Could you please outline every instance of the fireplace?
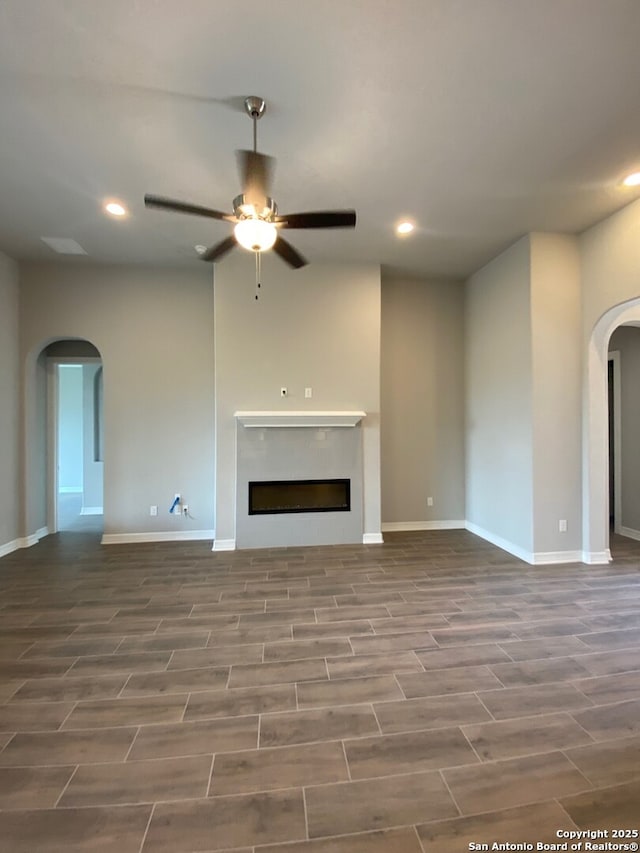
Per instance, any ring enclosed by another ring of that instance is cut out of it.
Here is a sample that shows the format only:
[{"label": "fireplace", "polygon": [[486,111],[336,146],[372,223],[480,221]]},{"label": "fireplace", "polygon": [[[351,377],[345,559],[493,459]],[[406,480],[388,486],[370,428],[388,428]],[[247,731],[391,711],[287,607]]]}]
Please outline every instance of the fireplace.
[{"label": "fireplace", "polygon": [[241,548],[270,548],[363,543],[363,431],[360,424],[365,412],[327,410],[320,412],[281,411],[236,412],[235,546]]},{"label": "fireplace", "polygon": [[325,512],[349,512],[351,508],[351,484],[348,478],[278,480],[264,481],[249,481],[248,486],[249,503],[248,508],[249,515],[268,515],[288,513]]}]

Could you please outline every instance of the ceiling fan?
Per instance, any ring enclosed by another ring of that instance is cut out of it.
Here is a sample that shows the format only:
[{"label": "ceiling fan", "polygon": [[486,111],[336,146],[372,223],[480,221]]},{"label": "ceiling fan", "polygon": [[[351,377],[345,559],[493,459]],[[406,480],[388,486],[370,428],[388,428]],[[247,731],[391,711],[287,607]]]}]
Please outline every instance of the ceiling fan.
[{"label": "ceiling fan", "polygon": [[262,98],[252,96],[246,98],[244,104],[247,113],[253,122],[253,150],[238,150],[237,154],[243,192],[233,200],[233,213],[228,213],[180,201],[148,194],[144,198],[146,207],[222,220],[234,223],[234,233],[202,253],[202,260],[212,262],[218,261],[238,243],[247,250],[259,253],[271,249],[293,268],[300,268],[309,262],[287,241],[279,233],[281,229],[306,229],[356,227],[356,211],[351,209],[295,213],[286,215],[279,214],[275,201],[269,195],[275,158],[257,152],[257,121],[264,115],[266,104]]}]

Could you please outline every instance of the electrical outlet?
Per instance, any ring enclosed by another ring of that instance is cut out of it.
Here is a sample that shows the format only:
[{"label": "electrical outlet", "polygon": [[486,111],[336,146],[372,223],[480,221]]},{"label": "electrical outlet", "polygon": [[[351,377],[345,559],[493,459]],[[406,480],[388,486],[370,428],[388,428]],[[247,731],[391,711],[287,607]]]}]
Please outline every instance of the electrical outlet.
[{"label": "electrical outlet", "polygon": [[158,506],[156,505],[151,505],[150,508],[150,516],[157,516],[158,514]]},{"label": "electrical outlet", "polygon": [[312,388],[310,387],[305,387],[305,398],[312,398]]},{"label": "electrical outlet", "polygon": [[567,520],[565,519],[560,519],[559,522],[559,532],[567,532]]},{"label": "electrical outlet", "polygon": [[433,497],[427,497],[427,506],[429,506],[429,507],[433,506]]}]

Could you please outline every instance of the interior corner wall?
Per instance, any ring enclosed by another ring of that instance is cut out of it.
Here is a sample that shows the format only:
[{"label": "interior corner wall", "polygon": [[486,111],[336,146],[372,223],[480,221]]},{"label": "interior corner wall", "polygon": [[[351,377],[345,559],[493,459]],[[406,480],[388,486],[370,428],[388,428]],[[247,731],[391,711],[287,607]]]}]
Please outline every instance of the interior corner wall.
[{"label": "interior corner wall", "polygon": [[103,462],[99,452],[102,444],[100,434],[104,428],[102,413],[103,409],[99,402],[100,392],[100,383],[95,380],[102,368],[100,363],[85,363],[82,366],[83,382],[83,512],[91,511],[97,515],[103,506]]},{"label": "interior corner wall", "polygon": [[[531,233],[530,238],[531,260],[531,330],[533,365],[533,513],[534,533],[533,550],[538,561],[555,561],[574,558],[581,552],[582,530],[581,501],[581,416],[582,396],[580,260],[577,237],[546,233]],[[560,532],[560,520],[566,521],[566,532]]]},{"label": "interior corner wall", "polygon": [[[381,464],[383,525],[411,528],[437,527],[444,523],[462,523],[465,517],[464,452],[464,287],[461,282],[424,280],[382,273],[381,356]],[[427,506],[427,497],[433,497],[433,506]]]},{"label": "interior corner wall", "polygon": [[0,252],[0,482],[3,486],[0,490],[0,555],[14,549],[21,535],[20,511],[21,501],[21,483],[19,459],[19,297],[18,264]]},{"label": "interior corner wall", "polygon": [[[44,429],[43,357],[37,354],[54,339],[86,338],[97,347],[103,360],[105,448],[104,483],[104,532],[113,536],[164,535],[175,538],[213,531],[214,431],[213,298],[211,269],[202,265],[193,270],[157,269],[80,263],[25,263],[20,265],[20,296],[21,362],[23,366],[26,495],[24,536],[34,534],[43,521],[47,476],[46,455],[30,452],[43,444],[38,434]],[[189,502],[191,518],[169,516],[168,509],[177,491]],[[158,517],[150,517],[151,505],[158,505]]]},{"label": "interior corner wall", "polygon": [[[369,264],[314,264],[299,270],[288,270],[276,257],[265,258],[260,299],[255,301],[255,273],[252,258],[241,252],[215,268],[216,458],[216,540],[235,541],[236,422],[233,413],[238,410],[363,410],[368,414],[362,423],[364,484],[364,534],[380,533],[380,267]],[[312,399],[304,398],[304,388],[312,387]],[[287,398],[280,397],[281,386],[289,389]]]},{"label": "interior corner wall", "polygon": [[640,333],[640,328],[633,326],[621,326],[615,330],[610,340],[609,350],[620,351],[620,425],[621,445],[619,449],[621,460],[620,505],[618,515],[623,535],[630,535],[634,538],[640,538]]},{"label": "interior corner wall", "polygon": [[466,506],[466,520],[469,528],[516,555],[529,558],[533,551],[533,455],[532,404],[533,370],[531,333],[530,240],[526,235],[471,277],[466,283],[465,294]]}]

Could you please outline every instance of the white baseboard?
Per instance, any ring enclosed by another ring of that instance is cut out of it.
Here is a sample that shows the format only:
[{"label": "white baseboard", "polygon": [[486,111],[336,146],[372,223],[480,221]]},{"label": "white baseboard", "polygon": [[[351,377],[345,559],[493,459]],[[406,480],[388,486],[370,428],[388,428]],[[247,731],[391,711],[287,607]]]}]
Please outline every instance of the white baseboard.
[{"label": "white baseboard", "polygon": [[383,532],[404,532],[428,530],[461,529],[465,529],[465,520],[440,520],[438,521],[420,521],[398,522],[383,522],[381,526]]},{"label": "white baseboard", "polygon": [[103,515],[103,506],[97,506],[95,507],[82,507],[80,514],[83,515]]},{"label": "white baseboard", "polygon": [[196,541],[213,539],[214,530],[191,530],[189,531],[172,531],[110,534],[104,534],[101,540],[101,544],[105,545],[120,544],[128,544],[150,542],[181,541]]},{"label": "white baseboard", "polygon": [[578,562],[597,565],[610,563],[612,558],[609,549],[601,552],[586,552],[578,550],[551,552],[529,552],[510,542],[483,529],[472,523],[466,522],[466,529],[506,551],[532,565],[547,565]]},{"label": "white baseboard", "polygon": [[466,521],[464,526],[469,531],[524,561],[530,564],[534,562],[534,554],[509,541],[486,530],[471,522]]},{"label": "white baseboard", "polygon": [[23,547],[24,547],[23,542],[25,540],[17,538],[0,546],[0,558],[5,556]]},{"label": "white baseboard", "polygon": [[628,538],[635,540],[640,541],[640,531],[627,527],[621,526],[619,530],[619,534]]},{"label": "white baseboard", "polygon": [[363,536],[363,541],[362,539],[364,545],[379,544],[383,544],[383,538],[382,533],[364,533]]},{"label": "white baseboard", "polygon": [[586,564],[595,565],[606,565],[612,561],[611,553],[609,549],[599,552],[582,552],[582,562]]},{"label": "white baseboard", "polygon": [[24,548],[31,547],[39,542],[43,538],[49,534],[48,527],[44,527],[37,530],[37,532],[26,537],[17,538],[3,545],[0,545],[0,557],[5,556],[17,550]]},{"label": "white baseboard", "polygon": [[235,539],[214,539],[212,551],[231,551],[235,550],[236,546]]},{"label": "white baseboard", "polygon": [[63,486],[58,488],[58,494],[75,494],[83,492],[83,486]]},{"label": "white baseboard", "polygon": [[583,552],[580,550],[572,551],[542,552],[535,552],[533,555],[533,564],[538,565],[545,565],[569,563],[583,563]]}]

